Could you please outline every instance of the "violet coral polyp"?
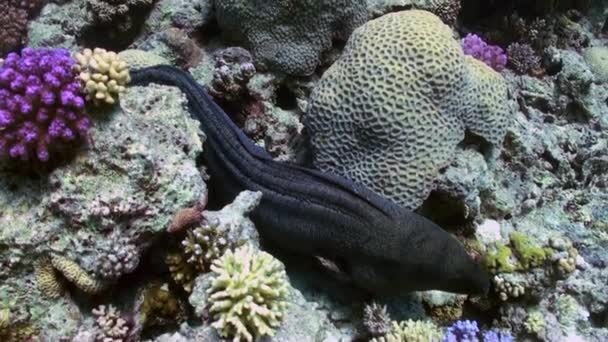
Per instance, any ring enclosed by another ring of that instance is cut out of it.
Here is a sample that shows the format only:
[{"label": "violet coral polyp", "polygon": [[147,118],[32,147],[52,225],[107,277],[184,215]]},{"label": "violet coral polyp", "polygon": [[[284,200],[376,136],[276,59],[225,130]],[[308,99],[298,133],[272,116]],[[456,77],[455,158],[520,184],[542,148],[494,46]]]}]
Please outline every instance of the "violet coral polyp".
[{"label": "violet coral polyp", "polygon": [[469,55],[491,67],[496,71],[500,71],[504,69],[507,63],[507,56],[502,48],[498,46],[488,44],[480,37],[478,35],[469,33],[466,37],[461,40],[461,44],[464,54]]},{"label": "violet coral polyp", "polygon": [[84,111],[85,103],[74,66],[75,62],[66,49],[38,49],[24,48],[20,54],[9,53],[0,67],[0,158],[6,157],[23,160],[31,160],[35,158],[42,162],[48,161],[53,153],[80,140],[86,135],[91,125],[91,121]]}]

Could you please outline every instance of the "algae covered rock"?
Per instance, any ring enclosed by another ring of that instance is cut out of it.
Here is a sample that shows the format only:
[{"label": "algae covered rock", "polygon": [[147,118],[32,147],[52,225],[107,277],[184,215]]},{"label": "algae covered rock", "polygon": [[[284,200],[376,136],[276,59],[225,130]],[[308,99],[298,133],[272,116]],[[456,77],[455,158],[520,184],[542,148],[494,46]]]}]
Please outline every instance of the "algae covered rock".
[{"label": "algae covered rock", "polygon": [[224,33],[231,38],[241,41],[253,53],[256,63],[269,69],[293,75],[307,75],[312,74],[320,61],[321,54],[331,47],[333,38],[346,39],[354,29],[365,21],[367,15],[365,0],[344,1],[327,0],[285,1],[273,0],[267,1],[223,0],[215,1],[217,22]]},{"label": "algae covered rock", "polygon": [[509,121],[507,86],[502,77],[488,67],[464,55],[450,28],[434,15],[426,11],[412,10],[388,14],[365,24],[352,34],[340,59],[327,70],[313,91],[305,118],[305,124],[310,131],[314,165],[322,170],[339,174],[359,182],[409,208],[417,208],[429,194],[440,169],[448,165],[458,143],[462,141],[466,129],[480,136],[495,147],[501,144]]},{"label": "algae covered rock", "polygon": [[[56,341],[72,337],[76,332],[83,313],[65,293],[64,282],[72,282],[77,286],[69,286],[68,291],[98,292],[98,279],[94,277],[99,265],[107,265],[108,253],[115,251],[120,256],[122,252],[108,245],[113,236],[129,237],[128,255],[115,261],[126,263],[120,266],[112,262],[103,272],[112,277],[119,277],[136,266],[136,260],[154,237],[166,229],[174,212],[197,201],[206,194],[206,186],[194,159],[202,152],[203,136],[196,121],[190,119],[185,107],[185,97],[175,88],[154,85],[147,87],[131,87],[124,92],[119,106],[114,106],[112,112],[100,114],[104,118],[91,130],[90,143],[69,163],[59,166],[49,175],[33,177],[4,169],[0,170],[0,254],[3,267],[0,273],[0,303],[8,303],[13,323],[32,325],[37,336],[45,340]],[[44,261],[51,254],[51,261]],[[55,282],[61,277],[61,284]]]}]

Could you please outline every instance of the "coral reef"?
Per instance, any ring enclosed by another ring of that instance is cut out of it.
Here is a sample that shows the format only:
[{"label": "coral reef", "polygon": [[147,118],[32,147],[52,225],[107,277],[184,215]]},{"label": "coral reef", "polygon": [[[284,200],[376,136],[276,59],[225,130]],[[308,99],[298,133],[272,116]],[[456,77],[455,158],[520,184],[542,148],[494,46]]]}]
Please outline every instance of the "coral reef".
[{"label": "coral reef", "polygon": [[65,153],[67,148],[86,137],[92,121],[84,112],[84,100],[80,95],[80,88],[73,69],[74,61],[66,50],[58,49],[22,49],[21,54],[12,53],[8,55],[0,68],[0,150],[0,157],[8,157],[16,160],[46,162],[52,157]]},{"label": "coral reef", "polygon": [[101,29],[110,38],[116,40],[122,40],[126,36],[131,35],[137,26],[136,23],[141,13],[146,11],[154,4],[155,0],[86,0],[87,16],[87,20],[91,26],[97,29]]},{"label": "coral reef", "polygon": [[[31,81],[54,94],[48,121],[67,114],[51,77],[15,68],[12,57],[38,70],[56,53],[64,61],[44,72],[73,85],[74,97],[86,97],[70,54],[98,46],[112,50],[132,68],[169,63],[189,70],[244,132],[276,159],[342,173],[402,202],[456,235],[491,272],[492,286],[487,296],[472,297],[433,291],[376,299],[383,303],[364,307],[360,293],[277,251],[290,273],[287,281],[282,266],[276,268],[288,295],[261,298],[286,305],[265,329],[274,332],[256,339],[285,342],[370,340],[379,341],[608,341],[608,253],[608,172],[608,74],[607,69],[608,7],[606,1],[392,0],[323,1],[101,0],[0,0],[0,70],[14,69],[25,80],[0,79],[0,117],[36,123],[44,98]],[[189,117],[184,95],[174,88],[160,86],[130,87],[116,82],[120,94],[102,91],[98,100],[90,93],[91,102],[116,104],[102,108],[87,107],[96,123],[73,139],[49,144],[48,163],[39,161],[37,140],[27,147],[27,168],[19,155],[0,165],[0,341],[131,341],[162,342],[254,340],[259,329],[246,317],[247,311],[212,310],[212,295],[232,289],[211,286],[220,276],[209,267],[245,243],[253,255],[260,243],[250,216],[261,195],[246,191],[221,210],[212,193],[206,208],[207,183],[222,191],[217,179],[206,177],[199,123]],[[0,123],[0,139],[24,139],[31,131]],[[256,303],[252,297],[217,299],[227,306]],[[213,327],[230,313],[236,324]],[[47,56],[25,61],[24,55],[33,51]],[[305,130],[299,120],[304,112],[312,124]],[[313,150],[302,142],[310,132]],[[83,108],[69,109],[85,119]]]},{"label": "coral reef", "polygon": [[330,48],[333,38],[347,38],[354,29],[365,21],[367,13],[364,0],[349,1],[305,1],[289,3],[275,0],[260,2],[251,2],[242,0],[216,1],[216,16],[219,26],[229,37],[243,42],[246,48],[252,51],[256,64],[260,67],[293,75],[311,75],[320,62],[321,54]]},{"label": "coral reef", "polygon": [[76,55],[75,58],[77,62],[75,71],[79,72],[79,76],[86,94],[86,99],[92,101],[95,105],[106,104],[111,105],[115,103],[120,93],[124,92],[125,86],[130,80],[129,72],[127,64],[119,58],[115,52],[110,52],[100,48],[93,49],[86,49]]},{"label": "coral reef", "polygon": [[219,332],[222,337],[229,338],[234,338],[234,341],[245,340],[250,342],[264,335],[272,336],[275,330],[280,324],[288,304],[286,300],[289,293],[288,281],[283,265],[268,253],[256,250],[247,245],[233,251],[228,251],[219,259],[214,262],[211,267],[213,278],[209,290],[210,312],[214,320],[212,324]]},{"label": "coral reef", "polygon": [[226,206],[219,211],[205,211],[201,213],[205,200],[198,202],[197,206],[180,210],[171,223],[170,233],[178,233],[183,230],[171,227],[182,227],[187,228],[185,237],[181,242],[180,249],[166,254],[165,261],[173,281],[187,292],[192,292],[195,280],[198,274],[208,272],[212,263],[224,254],[227,249],[237,247],[248,241],[253,244],[257,244],[258,236],[255,227],[248,217],[249,213],[256,207],[261,198],[261,192],[244,191],[236,197],[232,203]]},{"label": "coral reef", "polygon": [[[501,143],[509,121],[507,87],[502,77],[483,64],[463,54],[458,42],[453,39],[451,30],[432,14],[424,11],[413,10],[389,14],[368,22],[353,33],[340,59],[327,70],[313,91],[304,122],[310,133],[315,166],[322,170],[337,173],[359,182],[409,208],[417,208],[430,192],[439,170],[450,163],[455,146],[464,138],[464,126],[497,146]],[[353,97],[353,91],[362,95]]]}]

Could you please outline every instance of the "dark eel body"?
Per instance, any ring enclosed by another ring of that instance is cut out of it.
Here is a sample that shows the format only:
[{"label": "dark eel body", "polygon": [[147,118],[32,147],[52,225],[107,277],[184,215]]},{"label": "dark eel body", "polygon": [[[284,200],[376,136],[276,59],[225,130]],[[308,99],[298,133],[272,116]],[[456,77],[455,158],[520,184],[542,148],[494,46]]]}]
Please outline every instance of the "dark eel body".
[{"label": "dark eel body", "polygon": [[212,183],[221,185],[221,191],[213,195],[220,196],[222,201],[229,202],[242,190],[262,191],[261,204],[252,212],[252,219],[262,237],[287,250],[301,254],[320,257],[333,262],[359,287],[375,293],[389,293],[433,289],[463,293],[479,293],[487,291],[489,284],[488,276],[477,263],[469,257],[460,243],[453,237],[431,221],[404,208],[362,186],[344,178],[291,164],[275,162],[267,152],[252,142],[211,98],[204,87],[200,85],[186,72],[170,66],[156,66],[132,71],[132,85],[144,85],[154,83],[178,87],[187,97],[190,113],[199,121],[207,138],[204,144],[204,157]]}]

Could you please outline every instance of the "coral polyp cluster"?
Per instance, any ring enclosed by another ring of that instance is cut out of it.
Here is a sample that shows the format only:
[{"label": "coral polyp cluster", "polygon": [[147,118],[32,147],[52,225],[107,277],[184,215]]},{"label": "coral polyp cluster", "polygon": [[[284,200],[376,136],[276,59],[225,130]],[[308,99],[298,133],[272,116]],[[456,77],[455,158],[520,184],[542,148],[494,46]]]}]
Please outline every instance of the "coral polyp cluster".
[{"label": "coral polyp cluster", "polygon": [[462,39],[461,43],[463,50],[466,55],[470,55],[486,64],[499,72],[504,69],[507,63],[507,55],[505,54],[503,49],[498,46],[489,44],[476,34],[469,34]]},{"label": "coral polyp cluster", "polygon": [[76,70],[80,72],[79,77],[86,93],[86,99],[91,100],[96,104],[114,104],[120,93],[124,92],[126,84],[130,81],[129,69],[127,63],[119,58],[115,52],[99,48],[92,50],[87,48],[75,56],[77,63]]},{"label": "coral polyp cluster", "polygon": [[14,53],[7,55],[0,69],[0,158],[5,157],[21,160],[36,160],[42,162],[48,162],[54,154],[62,152],[69,146],[73,146],[86,135],[92,123],[84,110],[85,102],[80,93],[80,86],[73,68],[74,61],[66,49],[37,49],[25,48],[20,54]]}]

